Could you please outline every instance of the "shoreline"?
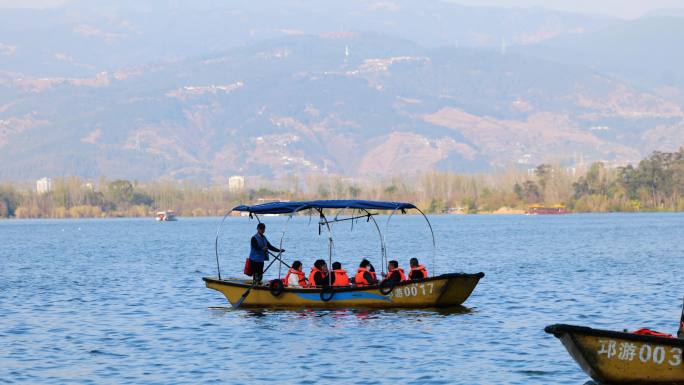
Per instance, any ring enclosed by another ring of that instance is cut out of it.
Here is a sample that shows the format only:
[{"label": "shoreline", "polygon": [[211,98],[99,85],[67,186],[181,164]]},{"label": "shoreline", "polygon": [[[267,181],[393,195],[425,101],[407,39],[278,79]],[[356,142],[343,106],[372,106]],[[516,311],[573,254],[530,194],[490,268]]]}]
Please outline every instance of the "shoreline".
[{"label": "shoreline", "polygon": [[[500,211],[481,211],[473,213],[425,213],[429,216],[450,217],[479,216],[515,216],[538,217],[563,217],[568,216],[592,214],[592,215],[599,214],[603,215],[616,214],[634,215],[641,214],[682,214],[684,211],[630,211],[592,212],[571,212],[563,214],[527,214],[522,210],[516,210]],[[119,219],[124,220],[137,219],[158,222],[166,222],[164,221],[156,221],[156,216],[104,216],[100,217],[82,217],[78,218],[68,217],[59,218],[43,217],[26,218],[6,217],[0,217],[0,222],[31,221],[31,220],[52,221],[98,220],[107,219],[115,220]],[[185,216],[175,215],[179,220],[183,219],[206,218],[221,218],[224,216]],[[414,216],[419,214],[407,213],[402,215]],[[279,214],[274,217],[286,217],[286,214]],[[236,218],[240,218],[243,216],[229,216]],[[301,217],[306,215],[297,215]]]}]

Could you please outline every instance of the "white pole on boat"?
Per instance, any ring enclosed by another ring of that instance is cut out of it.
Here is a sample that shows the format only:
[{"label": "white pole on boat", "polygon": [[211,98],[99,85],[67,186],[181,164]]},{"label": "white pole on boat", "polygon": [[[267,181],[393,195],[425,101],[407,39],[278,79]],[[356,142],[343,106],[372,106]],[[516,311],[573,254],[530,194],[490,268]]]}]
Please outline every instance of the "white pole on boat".
[{"label": "white pole on boat", "polygon": [[217,267],[217,271],[218,279],[221,280],[221,276],[219,260],[218,244],[220,232],[223,225],[226,219],[234,209],[235,208],[233,208],[225,214],[217,229],[215,241],[215,252]]},{"label": "white pole on boat", "polygon": [[323,209],[318,207],[319,215],[319,227],[322,220],[328,230],[329,252],[329,258],[328,267],[329,271],[328,275],[329,285],[332,286],[332,275],[330,271],[332,267],[333,242],[332,230],[330,225],[327,219],[323,213]]},{"label": "white pole on boat", "polygon": [[[307,205],[305,204],[295,208],[289,215],[285,225],[284,225],[279,243],[279,249],[283,250],[282,249],[284,237],[286,233],[288,227],[294,215],[301,210],[306,209]],[[280,263],[279,268],[279,280],[280,278],[280,266],[284,263],[281,259],[277,258],[283,253],[281,251],[276,258],[277,259],[278,259]],[[292,266],[285,265],[289,268]]]},{"label": "white pole on boat", "polygon": [[[432,243],[432,267],[433,275],[436,275],[435,264],[436,246],[436,242],[434,232],[430,222],[426,215],[418,208],[416,206],[415,208],[423,217],[426,221],[429,227],[431,233]],[[390,222],[395,213],[396,213],[397,209],[394,209],[388,218],[386,224],[386,231],[388,232]]]},{"label": "white pole on boat", "polygon": [[373,214],[371,214],[368,210],[364,209],[360,209],[362,210],[366,213],[369,220],[372,220],[376,228],[380,238],[381,250],[381,270],[384,275],[384,267],[386,264],[386,247],[384,238],[383,234],[380,229],[380,227],[375,219]]},{"label": "white pole on boat", "polygon": [[416,207],[416,210],[418,210],[422,216],[423,216],[427,223],[431,232],[432,240],[432,246],[433,244],[432,251],[432,266],[433,276],[436,276],[435,260],[436,254],[436,242],[434,232],[430,222],[426,215],[423,212],[423,211]]}]

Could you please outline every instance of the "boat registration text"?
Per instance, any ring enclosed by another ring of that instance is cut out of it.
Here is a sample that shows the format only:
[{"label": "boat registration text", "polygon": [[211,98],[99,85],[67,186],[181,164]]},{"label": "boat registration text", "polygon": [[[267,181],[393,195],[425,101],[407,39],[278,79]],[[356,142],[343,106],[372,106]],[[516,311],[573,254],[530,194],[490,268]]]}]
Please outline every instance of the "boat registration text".
[{"label": "boat registration text", "polygon": [[613,360],[630,361],[640,360],[643,363],[667,364],[675,367],[682,365],[682,349],[676,347],[654,346],[645,343],[638,347],[638,344],[626,341],[618,341],[610,339],[602,339],[598,341],[600,345],[597,351],[597,356],[604,356],[609,359]]},{"label": "boat registration text", "polygon": [[394,297],[396,298],[409,297],[413,297],[421,295],[423,296],[432,294],[434,289],[434,285],[431,281],[427,283],[413,284],[393,289],[389,296],[390,298]]}]

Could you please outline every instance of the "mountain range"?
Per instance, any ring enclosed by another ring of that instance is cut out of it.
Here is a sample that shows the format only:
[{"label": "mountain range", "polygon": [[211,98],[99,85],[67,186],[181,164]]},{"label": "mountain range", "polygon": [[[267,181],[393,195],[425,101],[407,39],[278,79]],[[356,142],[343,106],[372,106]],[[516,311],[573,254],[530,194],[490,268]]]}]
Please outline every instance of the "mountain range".
[{"label": "mountain range", "polygon": [[551,161],[571,167],[598,160],[617,165],[637,161],[654,150],[672,150],[684,145],[684,50],[678,49],[684,36],[684,16],[655,15],[631,21],[542,10],[466,7],[449,2],[370,1],[325,2],[303,1],[226,3],[206,0],[185,4],[161,0],[150,2],[71,2],[53,9],[0,9],[4,22],[0,29],[0,179],[25,180],[46,176],[77,175],[93,178],[100,176],[142,179],[170,178],[212,181],[234,174],[274,178],[292,174],[331,173],[353,176],[385,176],[433,170],[476,172],[514,166],[524,168]]}]

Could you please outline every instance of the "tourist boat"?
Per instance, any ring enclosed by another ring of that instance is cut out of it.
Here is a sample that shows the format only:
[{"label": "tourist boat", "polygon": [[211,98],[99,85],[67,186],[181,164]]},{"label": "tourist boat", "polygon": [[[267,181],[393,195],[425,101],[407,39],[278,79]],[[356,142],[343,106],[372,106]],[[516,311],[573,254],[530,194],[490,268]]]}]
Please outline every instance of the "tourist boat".
[{"label": "tourist boat", "polygon": [[[419,280],[407,281],[392,285],[385,281],[374,285],[358,287],[353,285],[348,287],[296,288],[284,287],[279,279],[275,279],[263,285],[254,285],[252,281],[239,278],[222,279],[219,261],[219,236],[222,225],[230,212],[223,219],[217,231],[215,246],[217,269],[217,277],[203,277],[206,287],[220,291],[233,306],[260,307],[277,307],[346,308],[356,307],[375,308],[409,308],[448,307],[460,305],[466,301],[484,274],[451,273],[434,276]],[[288,216],[287,223],[299,212],[309,211],[319,217],[319,229],[327,228],[329,245],[328,266],[332,265],[332,226],[343,221],[357,221],[372,222],[380,237],[380,258],[383,271],[387,263],[386,243],[375,217],[378,211],[390,211],[387,221],[387,227],[396,211],[403,213],[411,209],[417,210],[426,221],[431,233],[433,250],[432,271],[434,271],[434,255],[435,239],[431,224],[423,212],[410,203],[351,200],[320,200],[301,202],[274,202],[251,206],[237,206],[230,211],[247,212],[251,218],[258,219],[265,214],[282,214]],[[270,254],[273,258],[265,270],[276,262],[288,265],[281,259],[282,254]],[[340,210],[331,218],[326,217],[325,213],[335,209]],[[280,240],[281,249],[285,231]],[[350,215],[342,216],[350,211]]]},{"label": "tourist boat", "polygon": [[545,331],[559,338],[570,354],[585,372],[597,382],[612,384],[671,384],[684,385],[684,365],[683,361],[684,343],[684,310],[683,312],[677,339],[663,333],[636,334],[641,332],[639,331],[633,333],[604,330],[578,326],[559,324],[545,327]]},{"label": "tourist boat", "polygon": [[571,213],[567,209],[564,204],[557,204],[549,206],[545,206],[540,204],[533,204],[527,207],[529,208],[525,211],[527,215],[548,215],[567,214]]},{"label": "tourist boat", "polygon": [[[384,289],[377,285],[365,287],[335,287],[333,291],[329,289],[293,288],[274,288],[270,286],[256,286],[245,300],[242,306],[270,307],[318,307],[322,308],[347,307],[389,308],[402,307],[447,307],[461,305],[468,297],[484,274],[460,274],[447,274],[416,281],[406,281],[398,284],[391,288]],[[222,280],[203,277],[207,287],[221,292],[232,304],[236,303],[251,285],[252,281],[233,279]]]},{"label": "tourist boat", "polygon": [[156,213],[156,220],[159,221],[177,221],[174,211],[166,210],[168,211],[160,211]]}]

